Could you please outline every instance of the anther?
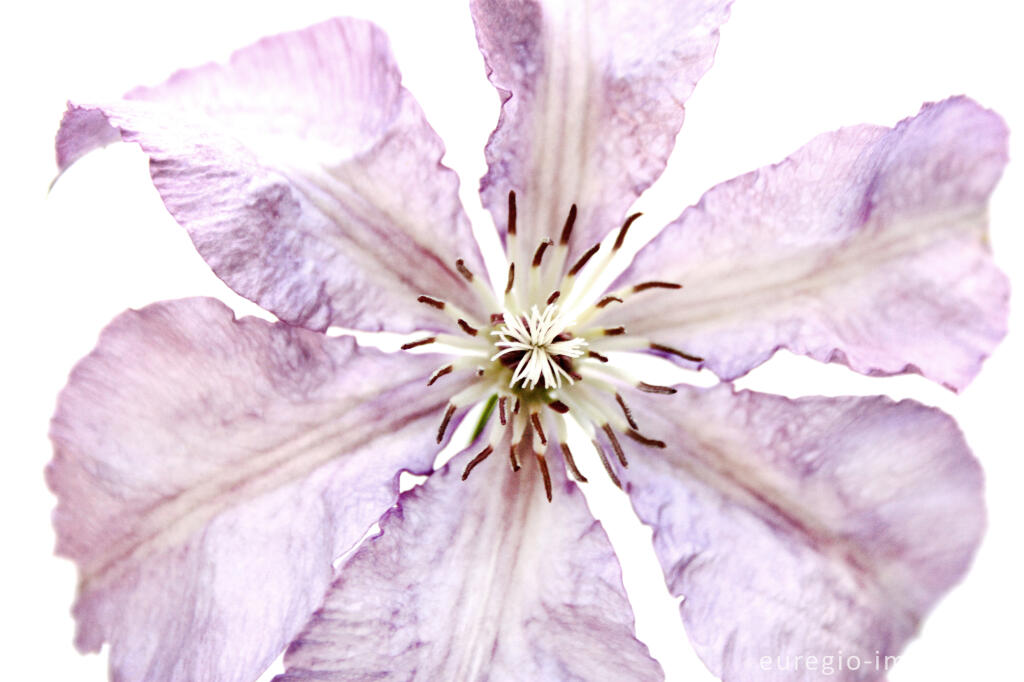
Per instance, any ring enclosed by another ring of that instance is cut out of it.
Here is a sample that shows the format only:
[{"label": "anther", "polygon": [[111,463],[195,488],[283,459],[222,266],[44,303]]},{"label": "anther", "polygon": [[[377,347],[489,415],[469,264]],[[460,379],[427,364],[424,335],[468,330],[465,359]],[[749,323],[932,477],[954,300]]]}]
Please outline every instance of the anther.
[{"label": "anther", "polygon": [[509,457],[513,472],[517,472],[521,469],[516,451],[518,443],[511,443],[509,450]]},{"label": "anther", "polygon": [[637,388],[643,392],[669,395],[674,394],[677,392],[675,388],[664,386],[651,384],[644,382],[638,382]]},{"label": "anther", "polygon": [[520,410],[520,401],[519,397],[516,397],[515,401],[512,408],[512,413],[516,415],[518,415]]},{"label": "anther", "polygon": [[449,364],[439,369],[432,375],[427,384],[427,386],[431,386],[439,379],[451,373],[454,369],[453,365]]},{"label": "anther", "polygon": [[462,475],[461,479],[465,481],[475,467],[486,459],[493,451],[493,445],[489,445],[474,457],[467,465]]},{"label": "anther", "polygon": [[648,438],[649,437],[644,436],[635,430],[629,430],[624,433],[629,437],[645,446],[665,449],[666,445],[665,442],[660,440]]},{"label": "anther", "polygon": [[617,327],[603,329],[601,333],[605,336],[617,336],[622,335],[626,333],[626,329],[622,325]]},{"label": "anther", "polygon": [[631,411],[620,394],[616,392],[615,398],[631,428],[635,430],[639,428],[633,418]]},{"label": "anther", "polygon": [[552,501],[552,486],[550,476],[545,457],[540,453],[535,453],[536,458],[541,472],[546,496],[549,503]]},{"label": "anther", "polygon": [[635,293],[641,292],[652,288],[675,289],[679,289],[683,288],[681,284],[661,281],[647,281],[633,286],[632,291]]},{"label": "anther", "polygon": [[595,439],[593,443],[600,460],[606,472],[612,481],[618,488],[622,489],[622,485],[620,481],[612,468],[602,447]]},{"label": "anther", "polygon": [[588,350],[588,356],[596,359],[603,363],[607,363],[609,360],[606,356],[598,352],[593,350]]},{"label": "anther", "polygon": [[655,343],[651,343],[649,347],[653,350],[677,356],[692,362],[698,363],[703,361],[703,358],[698,356],[692,355],[665,345]]},{"label": "anther", "polygon": [[616,251],[620,249],[624,242],[627,232],[634,221],[639,218],[643,214],[638,212],[629,216],[621,227],[614,243],[613,248]]},{"label": "anther", "polygon": [[576,276],[579,272],[586,264],[597,252],[600,248],[600,243],[593,246],[580,257],[568,272],[568,276],[572,277]]},{"label": "anther", "polygon": [[508,197],[508,217],[507,232],[511,235],[516,235],[516,220],[517,216],[516,199],[515,191],[510,189]]},{"label": "anther", "polygon": [[458,259],[455,263],[457,271],[469,282],[473,282],[474,276],[472,272],[466,267],[463,259]]},{"label": "anther", "polygon": [[573,230],[577,214],[577,208],[576,204],[572,204],[570,210],[563,227],[560,238],[560,245],[567,245]]},{"label": "anther", "polygon": [[438,309],[440,310],[444,310],[445,306],[444,302],[426,295],[422,295],[418,297],[417,301]]},{"label": "anther", "polygon": [[586,483],[587,480],[578,469],[568,445],[564,442],[559,444],[566,464],[570,472],[579,482]]},{"label": "anther", "polygon": [[501,426],[507,426],[507,421],[506,412],[507,396],[501,396],[498,403],[499,411],[499,418]]},{"label": "anther", "polygon": [[543,257],[547,247],[553,245],[553,242],[549,239],[544,239],[539,245],[534,255],[532,262],[532,267],[537,268],[542,264]]},{"label": "anther", "polygon": [[546,445],[547,443],[546,437],[540,420],[539,413],[535,412],[531,412],[530,418],[536,432],[540,439],[542,445]]},{"label": "anther", "polygon": [[548,407],[552,409],[556,412],[560,414],[565,414],[569,412],[570,408],[559,400],[555,400],[549,403],[548,402]]},{"label": "anther", "polygon": [[513,288],[515,280],[515,266],[514,262],[509,264],[506,288],[505,289],[505,295],[510,294]]},{"label": "anther", "polygon": [[467,334],[471,336],[478,336],[478,330],[470,325],[464,320],[460,318],[457,322],[458,326]]},{"label": "anther", "polygon": [[550,305],[556,301],[560,296],[560,291],[556,290],[550,295],[546,301],[547,305]]},{"label": "anther", "polygon": [[623,451],[614,431],[608,423],[604,423],[601,427],[610,442],[619,461],[624,468],[629,466]]},{"label": "anther", "polygon": [[623,302],[623,299],[613,295],[609,295],[601,299],[595,306],[597,308],[603,308],[613,302]]},{"label": "anther", "polygon": [[444,416],[441,424],[438,430],[437,439],[437,443],[440,444],[443,439],[448,426],[457,408],[454,404],[449,404]]},{"label": "anther", "polygon": [[436,342],[436,337],[428,337],[426,338],[406,343],[401,346],[401,350],[408,350],[416,347],[430,344]]}]

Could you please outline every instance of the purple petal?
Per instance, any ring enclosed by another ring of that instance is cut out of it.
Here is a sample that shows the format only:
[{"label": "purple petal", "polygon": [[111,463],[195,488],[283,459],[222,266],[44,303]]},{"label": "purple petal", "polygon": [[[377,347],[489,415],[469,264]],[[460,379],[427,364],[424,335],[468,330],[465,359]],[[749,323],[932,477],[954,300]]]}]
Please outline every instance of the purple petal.
[{"label": "purple petal", "polygon": [[957,390],[967,384],[1006,331],[1008,282],[992,261],[987,240],[987,202],[1007,160],[1007,130],[1000,117],[963,97],[925,106],[919,114],[891,129],[865,125],[821,135],[783,162],[715,187],[642,251],[616,287],[659,279],[684,284],[683,290],[651,289],[606,314],[604,324],[626,326],[631,333],[705,358],[705,364],[724,379],[736,378],[763,362],[781,346],[823,361],[839,361],[866,375],[916,371]]},{"label": "purple petal", "polygon": [[403,494],[398,507],[381,520],[382,534],[360,549],[342,569],[325,602],[285,655],[287,673],[276,681],[400,679],[409,680],[661,680],[661,669],[634,637],[632,615],[622,587],[619,566],[601,525],[592,518],[579,491],[560,474],[561,464],[551,467],[554,484],[553,503],[546,502],[536,465],[524,457],[525,468],[512,474],[505,455],[495,454],[478,466],[466,482],[458,480],[468,458],[464,456],[430,477],[423,486]]},{"label": "purple petal", "polygon": [[58,134],[57,157],[62,170],[86,152],[118,138],[139,143],[150,158],[151,177],[171,214],[186,228],[203,257],[229,286],[290,322],[320,331],[330,325],[394,331],[439,327],[440,312],[416,302],[420,294],[431,294],[482,316],[480,304],[453,264],[461,257],[477,276],[485,276],[482,261],[457,195],[457,175],[439,163],[445,149],[410,93],[402,85],[384,33],[370,23],[340,18],[304,30],[267,38],[236,53],[227,65],[212,64],[177,73],[159,87],[134,90],[124,101],[99,104],[71,103]]},{"label": "purple petal", "polygon": [[398,470],[430,471],[436,450],[432,435],[445,398],[422,387],[436,362],[428,356],[383,353],[356,347],[353,341],[250,318],[235,321],[230,310],[210,298],[160,303],[121,315],[104,331],[96,349],[77,365],[60,399],[50,432],[56,453],[46,475],[60,502],[54,515],[59,553],[77,562],[81,581],[74,613],[78,622],[77,645],[82,651],[97,651],[109,641],[112,679],[162,682],[203,679],[252,680],[278,655],[315,609],[331,580],[333,560],[356,541],[396,499]]},{"label": "purple petal", "polygon": [[873,663],[899,653],[928,610],[965,573],[984,528],[982,473],[953,420],[941,412],[910,401],[895,403],[886,398],[808,398],[797,400],[748,392],[734,393],[727,383],[711,389],[683,388],[674,396],[633,395],[630,401],[643,433],[668,443],[664,450],[647,449],[626,438],[622,443],[629,451],[628,490],[640,518],[654,527],[654,544],[672,593],[686,597],[680,610],[692,642],[711,671],[727,680],[806,681],[821,679],[821,668],[809,670],[806,657],[857,657],[864,663],[859,671],[842,670],[829,680],[878,680],[885,676]]},{"label": "purple petal", "polygon": [[585,250],[621,223],[626,210],[662,171],[684,117],[683,105],[710,64],[718,41],[718,27],[727,19],[729,0],[659,0],[645,3],[641,12],[629,3],[602,0],[585,4],[542,1],[473,0],[472,11],[489,76],[503,99],[501,117],[485,151],[489,169],[481,184],[482,199],[503,231],[506,224],[506,196],[511,189],[518,193],[519,262],[525,261],[544,237],[557,240],[572,203],[578,204],[579,212],[571,248],[575,254]]}]

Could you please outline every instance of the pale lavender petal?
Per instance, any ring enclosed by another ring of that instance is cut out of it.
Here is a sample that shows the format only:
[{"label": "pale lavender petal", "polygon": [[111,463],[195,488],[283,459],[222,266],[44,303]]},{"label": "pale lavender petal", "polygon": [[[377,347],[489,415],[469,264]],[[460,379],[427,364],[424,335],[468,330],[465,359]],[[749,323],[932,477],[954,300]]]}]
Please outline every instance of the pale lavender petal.
[{"label": "pale lavender petal", "polygon": [[604,0],[586,3],[565,3],[546,0],[473,0],[472,10],[489,77],[503,99],[501,117],[485,151],[490,170],[481,182],[482,198],[503,232],[506,224],[506,196],[511,189],[517,191],[521,259],[526,259],[543,237],[557,239],[572,203],[580,208],[572,244],[573,252],[584,251],[621,223],[627,209],[662,171],[684,117],[683,105],[710,64],[718,41],[718,27],[727,19],[729,0],[651,0],[640,5]]},{"label": "pale lavender petal", "polygon": [[682,290],[650,289],[606,310],[605,325],[625,325],[630,332],[704,358],[706,365],[724,379],[739,377],[783,347],[825,361],[838,361],[868,375],[915,371],[957,390],[967,384],[1006,331],[1008,281],[992,262],[987,237],[987,203],[1007,159],[1007,130],[1000,117],[961,97],[930,105],[893,129],[865,125],[820,135],[785,161],[715,187],[645,248],[615,286],[626,286],[656,279],[683,284]]},{"label": "pale lavender petal", "polygon": [[445,149],[410,93],[403,88],[384,33],[370,23],[349,19],[336,19],[301,31],[267,38],[236,53],[227,65],[212,64],[177,73],[161,86],[134,90],[121,102],[70,104],[57,138],[57,160],[62,171],[88,150],[120,138],[140,144],[149,157],[152,178],[169,211],[188,231],[201,254],[230,286],[287,321],[320,331],[330,325],[397,331],[438,327],[441,313],[416,301],[422,293],[443,298],[478,316],[484,313],[466,281],[456,272],[455,261],[461,257],[478,278],[485,276],[482,261],[457,195],[457,176],[439,163]]},{"label": "pale lavender petal", "polygon": [[618,563],[601,525],[591,517],[580,492],[560,474],[561,464],[551,467],[554,484],[553,503],[547,503],[535,462],[527,460],[523,469],[513,474],[501,447],[464,482],[459,479],[468,457],[462,456],[418,488],[403,494],[398,507],[381,520],[382,535],[369,542],[343,567],[324,604],[285,654],[286,674],[277,681],[397,679],[428,682],[439,680],[529,680],[533,682],[579,680],[661,680],[661,669],[634,635],[632,614],[623,591]]},{"label": "pale lavender petal", "polygon": [[332,576],[332,561],[353,544],[396,499],[398,470],[430,471],[436,450],[433,434],[445,397],[422,387],[437,361],[428,356],[383,353],[356,347],[352,340],[250,318],[235,321],[230,310],[210,298],[160,303],[119,316],[103,333],[96,349],[76,366],[58,404],[51,431],[56,453],[46,475],[60,502],[54,515],[59,553],[78,563],[77,644],[82,651],[97,651],[108,641],[113,680],[164,682],[206,679],[250,681],[271,663],[318,606]]},{"label": "pale lavender petal", "polygon": [[[654,544],[672,593],[685,597],[680,611],[693,645],[710,669],[725,680],[779,682],[883,680],[886,656],[896,656],[932,606],[965,573],[984,528],[982,473],[953,420],[942,412],[910,401],[895,403],[887,398],[808,398],[797,400],[748,392],[734,393],[729,384],[709,389],[683,388],[674,396],[631,395],[630,402],[642,432],[668,444],[660,451],[623,439],[631,464],[623,476],[639,517],[654,528]],[[836,669],[839,655],[864,662],[860,670]],[[825,656],[832,657],[833,674],[823,678],[821,666]],[[808,666],[808,656],[816,657],[815,669]]]}]

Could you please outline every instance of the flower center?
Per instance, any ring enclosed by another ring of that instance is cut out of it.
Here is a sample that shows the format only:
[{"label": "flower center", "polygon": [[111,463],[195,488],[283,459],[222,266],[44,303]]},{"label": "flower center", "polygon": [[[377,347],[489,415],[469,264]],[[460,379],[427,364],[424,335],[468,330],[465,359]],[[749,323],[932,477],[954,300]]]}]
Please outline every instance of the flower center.
[{"label": "flower center", "polygon": [[[419,301],[448,313],[460,333],[431,336],[404,344],[403,350],[438,342],[460,353],[450,363],[438,369],[427,383],[431,386],[446,375],[469,370],[474,378],[468,387],[451,396],[436,437],[441,444],[455,414],[482,401],[486,404],[474,438],[485,433],[486,446],[468,463],[462,479],[500,447],[506,447],[512,470],[520,470],[520,453],[532,453],[539,466],[547,497],[551,500],[552,488],[546,458],[556,443],[568,472],[581,483],[587,481],[577,468],[567,441],[567,419],[572,418],[590,438],[610,480],[621,487],[616,468],[629,466],[616,434],[622,434],[648,447],[665,448],[665,442],[643,435],[619,388],[628,387],[651,393],[672,394],[676,389],[638,381],[628,371],[611,363],[608,352],[649,350],[678,356],[698,364],[701,358],[627,334],[625,327],[604,327],[594,322],[608,305],[623,304],[628,297],[655,289],[680,289],[677,283],[651,281],[599,296],[592,295],[595,281],[622,245],[631,224],[640,214],[631,215],[621,227],[611,248],[599,256],[601,244],[593,245],[570,266],[567,259],[577,208],[571,208],[557,245],[549,239],[539,243],[529,263],[516,263],[516,193],[510,192],[506,248],[509,255],[508,272],[503,293],[493,291],[459,260],[455,267],[491,311],[488,322],[475,320],[458,308],[431,296],[419,296]],[[615,454],[614,462],[606,455],[609,449]]]}]

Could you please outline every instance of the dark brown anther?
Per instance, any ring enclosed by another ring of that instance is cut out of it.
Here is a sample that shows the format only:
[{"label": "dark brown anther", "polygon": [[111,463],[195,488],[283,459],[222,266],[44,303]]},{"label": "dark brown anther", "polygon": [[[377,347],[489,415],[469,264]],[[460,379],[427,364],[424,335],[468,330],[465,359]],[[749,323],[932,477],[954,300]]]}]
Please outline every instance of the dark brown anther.
[{"label": "dark brown anther", "polygon": [[603,335],[608,336],[615,336],[622,335],[626,333],[626,329],[622,326],[616,327],[603,329]]},{"label": "dark brown anther", "polygon": [[467,479],[473,469],[487,458],[493,451],[493,446],[489,445],[474,457],[467,465],[461,477],[464,482]]},{"label": "dark brown anther", "polygon": [[492,313],[490,316],[490,322],[491,326],[495,326],[504,322],[504,317],[502,313]]},{"label": "dark brown anther", "polygon": [[445,306],[444,302],[434,298],[422,295],[418,297],[417,301],[431,306],[440,310],[444,310]]},{"label": "dark brown anther", "polygon": [[516,197],[514,190],[510,190],[508,197],[508,218],[507,231],[509,235],[516,235],[516,220],[517,216]]},{"label": "dark brown anther", "polygon": [[470,325],[464,320],[460,318],[457,322],[458,325],[462,331],[471,336],[478,336],[478,330]]},{"label": "dark brown anther", "polygon": [[552,501],[552,487],[551,480],[545,457],[540,453],[535,453],[542,476],[546,496],[549,503]]},{"label": "dark brown anther", "polygon": [[542,444],[546,445],[547,443],[546,437],[540,420],[539,413],[533,411],[530,416],[531,421],[539,437]]},{"label": "dark brown anther", "polygon": [[569,369],[567,372],[571,378],[575,381],[583,381],[583,376],[573,370]]},{"label": "dark brown anther", "polygon": [[507,400],[507,396],[503,396],[499,398],[498,404],[500,425],[507,426],[506,408]]},{"label": "dark brown anther", "polygon": [[457,271],[469,282],[471,282],[474,280],[474,276],[472,272],[466,267],[463,259],[458,259],[455,263]]},{"label": "dark brown anther", "polygon": [[576,204],[572,204],[570,210],[563,227],[560,237],[560,245],[568,245],[572,233],[577,215],[577,208]]},{"label": "dark brown anther", "polygon": [[570,408],[566,405],[560,401],[555,400],[549,403],[548,402],[548,407],[552,409],[556,412],[560,414],[565,414],[569,412]]},{"label": "dark brown anther", "polygon": [[431,386],[439,379],[453,372],[453,365],[450,364],[441,368],[434,373],[428,382],[427,386]]},{"label": "dark brown anther", "polygon": [[579,482],[586,483],[587,480],[578,469],[568,445],[565,443],[560,443],[560,448],[567,466],[570,472]]},{"label": "dark brown anther", "polygon": [[593,442],[594,445],[600,460],[606,472],[612,481],[618,488],[622,489],[622,485],[620,481],[612,468],[602,447],[595,439]]},{"label": "dark brown anther", "polygon": [[670,387],[650,384],[643,382],[639,382],[636,387],[642,391],[650,393],[670,395],[677,393],[676,389]]},{"label": "dark brown anther", "polygon": [[560,296],[560,291],[555,290],[547,299],[547,304],[550,305],[556,301]]},{"label": "dark brown anther", "polygon": [[632,291],[636,293],[655,288],[672,289],[679,289],[683,288],[682,285],[676,283],[660,281],[649,281],[633,286]]},{"label": "dark brown anther", "polygon": [[519,445],[514,443],[510,445],[509,452],[509,456],[513,472],[518,472],[521,468],[516,451],[517,445]]},{"label": "dark brown anther", "polygon": [[597,252],[600,248],[600,243],[594,245],[580,257],[568,272],[568,276],[575,276]]},{"label": "dark brown anther", "polygon": [[620,249],[624,242],[627,232],[634,221],[643,214],[638,212],[629,216],[621,227],[614,243],[613,250],[617,250]]},{"label": "dark brown anther", "polygon": [[619,461],[623,467],[628,467],[628,463],[626,459],[623,451],[614,431],[609,424],[605,423],[601,428],[605,433]]},{"label": "dark brown anther", "polygon": [[649,347],[653,350],[677,356],[692,362],[698,363],[703,361],[702,357],[697,356],[680,351],[671,347],[655,343],[651,343]]},{"label": "dark brown anther", "polygon": [[620,407],[629,424],[632,429],[639,429],[631,413],[631,411],[620,394],[616,392],[615,396],[616,400]]},{"label": "dark brown anther", "polygon": [[540,267],[546,249],[554,243],[549,239],[544,239],[539,245],[534,255],[532,262],[532,267]]},{"label": "dark brown anther", "polygon": [[426,338],[406,343],[401,346],[401,350],[408,350],[420,346],[427,345],[436,341],[436,337],[428,337]]},{"label": "dark brown anther", "polygon": [[592,350],[588,351],[588,356],[596,359],[603,363],[607,363],[609,361],[607,357],[602,354]]},{"label": "dark brown anther", "polygon": [[666,445],[664,441],[653,439],[644,436],[635,430],[630,430],[625,432],[627,436],[640,443],[645,446],[665,449]]},{"label": "dark brown anther", "polygon": [[440,444],[443,439],[448,426],[457,408],[454,404],[449,404],[444,416],[441,424],[438,430],[437,439],[437,443]]},{"label": "dark brown anther", "polygon": [[517,396],[516,398],[512,408],[512,413],[517,415],[519,413],[520,409],[520,400]]},{"label": "dark brown anther", "polygon": [[597,303],[595,307],[599,308],[603,308],[613,302],[624,302],[621,298],[611,295],[610,295],[603,298]]},{"label": "dark brown anther", "polygon": [[509,265],[506,288],[505,289],[505,296],[511,293],[514,284],[515,278],[515,263],[510,263]]}]

